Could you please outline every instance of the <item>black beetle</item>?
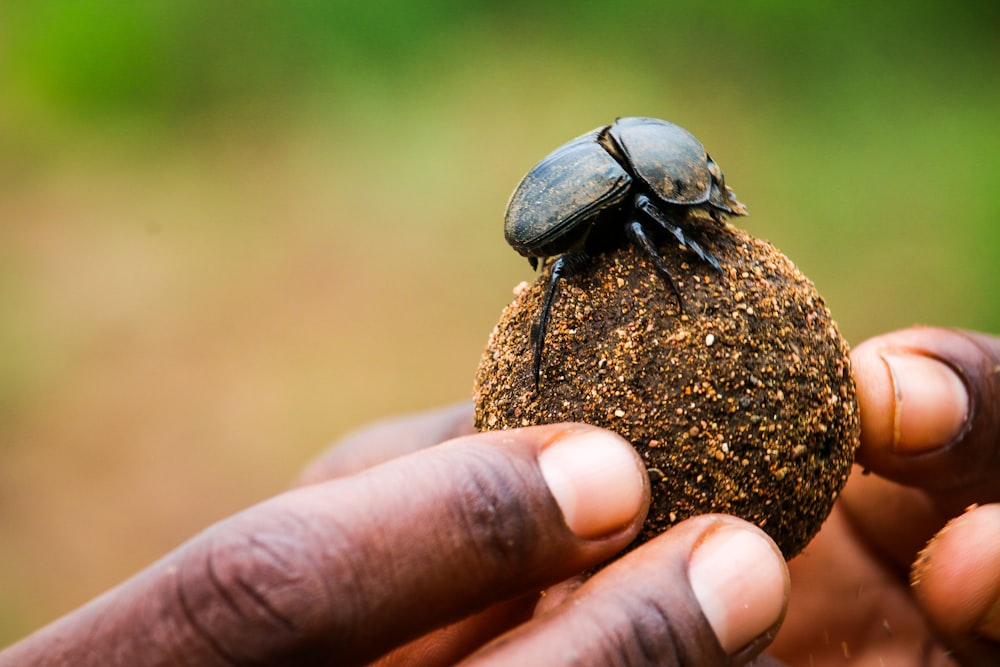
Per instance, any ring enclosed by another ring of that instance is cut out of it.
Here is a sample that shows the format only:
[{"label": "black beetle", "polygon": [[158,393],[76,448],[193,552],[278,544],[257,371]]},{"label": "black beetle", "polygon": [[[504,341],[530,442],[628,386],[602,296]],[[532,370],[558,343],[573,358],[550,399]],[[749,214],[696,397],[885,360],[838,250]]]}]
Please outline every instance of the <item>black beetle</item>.
[{"label": "black beetle", "polygon": [[674,124],[654,118],[630,117],[617,119],[612,125],[600,127],[559,147],[531,169],[512,193],[505,216],[505,238],[536,270],[540,259],[555,257],[539,317],[531,331],[534,382],[537,388],[545,333],[557,284],[595,254],[620,241],[622,234],[644,250],[677,297],[679,306],[683,308],[680,293],[656,246],[657,230],[669,232],[680,243],[717,270],[722,270],[716,258],[683,232],[682,226],[698,218],[722,221],[725,214],[746,215],[746,209],[725,184],[723,173],[692,134]]}]

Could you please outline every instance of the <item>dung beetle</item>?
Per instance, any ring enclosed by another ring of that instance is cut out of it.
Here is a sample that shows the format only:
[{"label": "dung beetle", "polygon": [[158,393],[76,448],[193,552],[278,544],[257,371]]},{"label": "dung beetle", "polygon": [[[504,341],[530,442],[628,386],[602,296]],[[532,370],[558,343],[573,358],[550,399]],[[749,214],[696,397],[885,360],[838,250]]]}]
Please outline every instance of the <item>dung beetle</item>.
[{"label": "dung beetle", "polygon": [[656,118],[626,117],[576,138],[553,151],[530,170],[511,195],[505,217],[505,240],[537,269],[540,262],[554,257],[541,311],[531,330],[534,384],[538,386],[543,347],[550,311],[559,283],[595,255],[620,242],[623,237],[639,246],[649,257],[683,308],[680,292],[656,245],[660,233],[665,231],[714,269],[722,271],[718,261],[683,230],[701,219],[724,220],[725,214],[746,215],[746,209],[725,184],[723,173],[694,136],[677,125]]}]

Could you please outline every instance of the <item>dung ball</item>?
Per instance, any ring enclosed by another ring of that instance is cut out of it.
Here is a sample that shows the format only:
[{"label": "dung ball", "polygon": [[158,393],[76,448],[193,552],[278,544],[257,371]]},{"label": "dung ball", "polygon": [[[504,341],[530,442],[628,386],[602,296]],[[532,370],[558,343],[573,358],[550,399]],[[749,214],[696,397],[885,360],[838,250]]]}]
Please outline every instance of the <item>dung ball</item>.
[{"label": "dung ball", "polygon": [[692,515],[722,511],[756,523],[773,538],[787,559],[800,552],[818,531],[848,477],[859,438],[859,416],[848,348],[819,293],[795,265],[774,247],[724,223],[702,242],[723,267],[721,273],[683,248],[668,245],[660,250],[680,293],[680,300],[643,251],[629,243],[593,258],[557,286],[535,387],[531,330],[538,317],[548,278],[547,271],[519,290],[491,334],[473,385],[477,429],[494,430],[561,422],[583,422],[613,430],[631,442],[643,458],[651,481],[652,497],[649,514],[636,543],[641,543]]}]

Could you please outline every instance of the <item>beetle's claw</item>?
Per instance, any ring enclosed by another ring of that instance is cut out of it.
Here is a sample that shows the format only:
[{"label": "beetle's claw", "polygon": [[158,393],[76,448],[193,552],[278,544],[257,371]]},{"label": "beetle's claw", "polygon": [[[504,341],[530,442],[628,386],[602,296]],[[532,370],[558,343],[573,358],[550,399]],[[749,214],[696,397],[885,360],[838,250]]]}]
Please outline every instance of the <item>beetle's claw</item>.
[{"label": "beetle's claw", "polygon": [[722,267],[716,258],[710,253],[704,249],[697,243],[689,240],[687,247],[693,251],[697,256],[708,264],[718,272],[722,273]]},{"label": "beetle's claw", "polygon": [[683,299],[674,279],[662,257],[641,223],[637,221],[632,221],[626,225],[626,232],[633,242],[641,248],[649,257],[664,280],[676,295],[681,313],[683,310]]},{"label": "beetle's claw", "polygon": [[685,235],[680,227],[672,222],[645,195],[637,195],[635,206],[676,238],[679,243],[693,252],[702,260],[721,273],[722,267],[716,258],[698,243]]}]

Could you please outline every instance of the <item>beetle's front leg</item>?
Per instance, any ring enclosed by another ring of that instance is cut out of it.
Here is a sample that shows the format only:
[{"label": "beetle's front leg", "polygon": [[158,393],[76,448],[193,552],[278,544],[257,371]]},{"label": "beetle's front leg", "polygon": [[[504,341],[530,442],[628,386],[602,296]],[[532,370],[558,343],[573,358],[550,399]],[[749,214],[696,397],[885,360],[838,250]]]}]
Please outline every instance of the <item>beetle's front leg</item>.
[{"label": "beetle's front leg", "polygon": [[661,275],[674,292],[677,298],[680,311],[683,312],[683,299],[670,271],[641,223],[636,220],[626,224],[626,232],[630,239],[638,246],[645,251],[650,258]]},{"label": "beetle's front leg", "polygon": [[722,272],[721,266],[715,257],[694,240],[684,235],[683,230],[677,225],[671,222],[665,214],[657,208],[647,196],[641,194],[636,196],[635,206],[677,239],[679,243],[692,251],[701,259],[718,271]]},{"label": "beetle's front leg", "polygon": [[530,331],[530,342],[533,349],[533,374],[534,388],[538,389],[540,374],[540,368],[545,336],[547,330],[551,309],[556,293],[559,281],[570,276],[584,263],[590,258],[583,250],[562,255],[553,261],[539,316]]}]

